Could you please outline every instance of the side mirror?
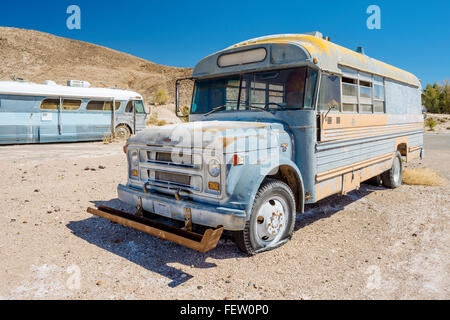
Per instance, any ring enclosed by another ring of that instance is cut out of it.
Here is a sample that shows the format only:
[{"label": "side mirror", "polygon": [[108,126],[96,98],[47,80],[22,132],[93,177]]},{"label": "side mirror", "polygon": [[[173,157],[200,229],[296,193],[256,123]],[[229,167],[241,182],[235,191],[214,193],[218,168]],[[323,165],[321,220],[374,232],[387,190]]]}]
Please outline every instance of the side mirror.
[{"label": "side mirror", "polygon": [[182,79],[177,79],[175,83],[175,112],[176,116],[180,118],[184,118],[188,117],[187,115],[183,115],[181,112],[179,104],[179,86],[181,81],[188,80],[194,80],[191,78],[180,78]]}]

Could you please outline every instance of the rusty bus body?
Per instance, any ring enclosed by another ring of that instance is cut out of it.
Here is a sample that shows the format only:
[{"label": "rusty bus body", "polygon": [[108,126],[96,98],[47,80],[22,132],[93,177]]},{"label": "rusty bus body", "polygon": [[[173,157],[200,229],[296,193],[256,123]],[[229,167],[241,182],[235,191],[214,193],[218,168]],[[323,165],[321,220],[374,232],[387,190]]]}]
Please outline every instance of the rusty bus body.
[{"label": "rusty bus body", "polygon": [[173,219],[201,225],[233,231],[238,245],[243,251],[252,254],[280,246],[291,237],[296,213],[303,213],[305,204],[314,203],[332,194],[344,194],[359,187],[362,182],[372,178],[393,189],[401,184],[402,161],[409,161],[423,156],[423,134],[424,128],[420,97],[420,82],[414,75],[360,53],[335,45],[316,32],[312,34],[287,34],[270,36],[244,41],[205,58],[198,63],[192,74],[195,85],[188,123],[144,131],[129,140],[126,146],[129,167],[127,184],[118,186],[119,199],[130,204],[137,204],[144,210]]}]

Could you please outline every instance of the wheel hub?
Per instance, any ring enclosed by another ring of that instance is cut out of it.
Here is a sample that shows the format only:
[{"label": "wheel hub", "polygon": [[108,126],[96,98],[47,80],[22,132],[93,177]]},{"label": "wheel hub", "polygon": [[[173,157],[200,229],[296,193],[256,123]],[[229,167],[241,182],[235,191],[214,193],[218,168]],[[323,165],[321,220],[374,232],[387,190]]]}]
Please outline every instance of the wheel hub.
[{"label": "wheel hub", "polygon": [[260,239],[266,242],[271,241],[280,234],[282,230],[284,230],[285,209],[282,203],[279,199],[270,199],[264,203],[261,207],[258,212],[257,223],[257,233]]}]

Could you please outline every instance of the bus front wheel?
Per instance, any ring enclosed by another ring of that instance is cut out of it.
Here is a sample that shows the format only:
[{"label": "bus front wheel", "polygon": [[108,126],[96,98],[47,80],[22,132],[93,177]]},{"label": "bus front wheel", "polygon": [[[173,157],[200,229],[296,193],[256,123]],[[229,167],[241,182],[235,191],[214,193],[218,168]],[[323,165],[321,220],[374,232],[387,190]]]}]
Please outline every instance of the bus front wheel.
[{"label": "bus front wheel", "polygon": [[288,185],[281,181],[272,179],[266,179],[261,186],[256,194],[252,208],[250,219],[246,224],[245,229],[235,233],[235,241],[238,247],[244,252],[250,255],[255,254],[259,252],[276,248],[287,242],[292,237],[295,221],[296,207],[294,194]]},{"label": "bus front wheel", "polygon": [[124,139],[128,139],[131,135],[131,132],[127,125],[122,125],[124,124],[117,126],[115,130],[115,136],[118,138]]}]

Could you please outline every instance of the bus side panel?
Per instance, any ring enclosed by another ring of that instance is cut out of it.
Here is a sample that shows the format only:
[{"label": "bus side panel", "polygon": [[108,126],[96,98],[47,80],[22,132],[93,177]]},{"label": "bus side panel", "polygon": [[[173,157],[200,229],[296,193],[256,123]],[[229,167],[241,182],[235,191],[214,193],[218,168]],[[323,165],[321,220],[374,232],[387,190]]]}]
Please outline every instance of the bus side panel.
[{"label": "bus side panel", "polygon": [[364,181],[389,169],[392,164],[392,158],[398,149],[408,162],[421,155],[423,147],[423,119],[420,106],[420,94],[418,89],[411,86],[400,84],[390,80],[385,83],[386,91],[386,114],[338,113],[329,114],[326,119],[322,113],[320,120],[322,141],[316,147],[317,170],[316,181],[316,201],[332,194],[339,193],[344,193],[359,187],[360,182]]},{"label": "bus side panel", "polygon": [[38,142],[39,114],[38,107],[39,103],[39,99],[35,97],[3,95],[0,95],[0,144],[14,144]]},{"label": "bus side panel", "polygon": [[83,136],[83,140],[102,140],[104,136],[111,133],[111,112],[101,111],[86,111],[80,116],[80,120],[77,126],[77,135]]}]

